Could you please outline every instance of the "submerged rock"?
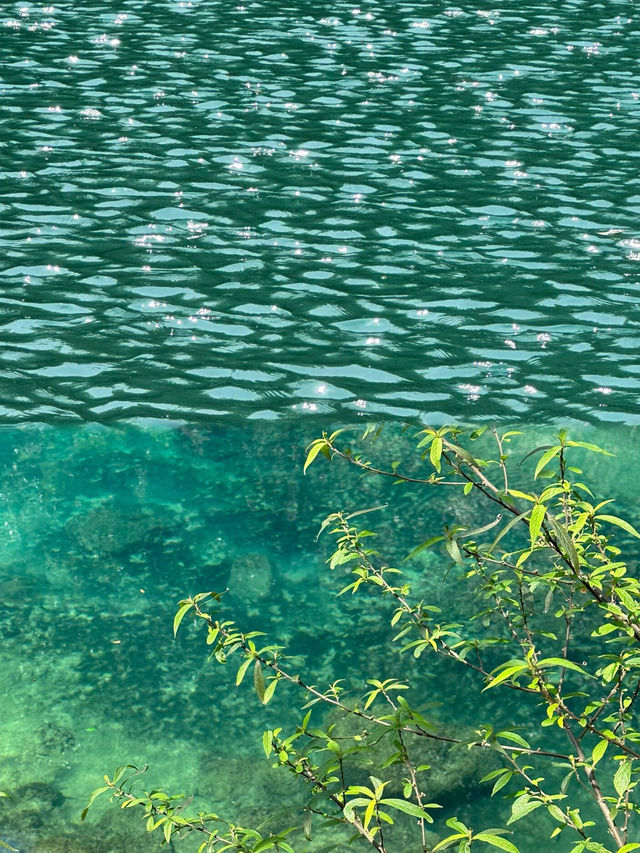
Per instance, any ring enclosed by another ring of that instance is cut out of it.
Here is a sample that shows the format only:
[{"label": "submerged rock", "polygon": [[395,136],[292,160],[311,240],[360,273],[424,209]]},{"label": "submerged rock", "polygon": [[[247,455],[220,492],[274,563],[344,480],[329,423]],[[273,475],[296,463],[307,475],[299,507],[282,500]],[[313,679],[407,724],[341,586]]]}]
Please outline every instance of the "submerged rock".
[{"label": "submerged rock", "polygon": [[30,840],[34,838],[41,828],[49,824],[51,820],[52,813],[62,805],[65,799],[62,793],[56,788],[44,782],[34,781],[19,786],[10,792],[10,797],[0,799],[0,823],[3,829],[3,837],[24,840]]},{"label": "submerged rock", "polygon": [[237,600],[247,603],[253,603],[268,596],[271,590],[272,576],[272,567],[267,557],[261,553],[249,553],[238,557],[233,561],[228,583],[231,595]]},{"label": "submerged rock", "polygon": [[117,554],[136,548],[140,548],[160,539],[162,535],[169,535],[169,529],[164,519],[160,519],[152,512],[136,508],[122,508],[115,505],[111,500],[101,502],[87,511],[75,514],[68,521],[65,526],[66,533],[78,542],[84,551],[102,556]]},{"label": "submerged rock", "polygon": [[39,731],[39,736],[42,750],[46,753],[63,753],[74,748],[76,742],[73,732],[69,729],[55,722],[47,722],[42,725]]},{"label": "submerged rock", "polygon": [[199,559],[203,565],[217,567],[223,564],[230,557],[230,547],[226,540],[221,536],[217,536],[208,542],[201,550],[199,554]]}]

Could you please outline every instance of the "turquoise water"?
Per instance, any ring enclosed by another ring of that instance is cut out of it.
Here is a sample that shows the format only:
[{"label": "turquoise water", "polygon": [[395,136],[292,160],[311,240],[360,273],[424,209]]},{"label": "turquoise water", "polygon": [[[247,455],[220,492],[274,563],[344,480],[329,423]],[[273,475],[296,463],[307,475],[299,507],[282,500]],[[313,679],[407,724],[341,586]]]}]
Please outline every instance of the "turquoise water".
[{"label": "turquoise water", "polygon": [[[78,814],[103,773],[124,762],[149,763],[148,783],[182,791],[245,821],[263,820],[271,799],[297,797],[260,757],[259,735],[289,713],[284,696],[259,715],[250,690],[235,691],[232,673],[207,664],[203,638],[188,627],[174,643],[170,625],[178,598],[205,588],[229,586],[228,613],[289,645],[320,684],[344,674],[360,692],[363,678],[389,666],[379,612],[362,600],[334,599],[342,580],[325,569],[328,543],[314,542],[319,520],[329,511],[395,500],[380,522],[390,560],[460,511],[437,498],[414,500],[325,465],[300,476],[305,444],[324,428],[373,420],[570,425],[620,453],[616,462],[595,465],[598,484],[614,486],[634,522],[635,427],[640,422],[638,348],[640,261],[638,150],[637,14],[629,3],[546,2],[488,7],[334,2],[317,10],[306,3],[128,0],[104,5],[13,3],[0,5],[0,415],[2,714],[0,721],[0,788],[14,797],[0,803],[0,835],[27,853],[107,853],[156,849],[132,816],[99,808],[83,828]],[[450,672],[411,664],[419,696],[435,698],[445,721],[472,722],[477,709]],[[413,579],[444,606],[471,607],[454,579],[423,571]],[[457,793],[447,808],[480,824],[498,822],[497,805],[474,792]],[[529,853],[542,849],[546,824],[532,822]],[[309,850],[338,850],[341,840],[320,833]]]},{"label": "turquoise water", "polygon": [[[261,735],[264,728],[295,724],[302,697],[281,689],[267,709],[261,709],[250,684],[234,688],[235,669],[208,663],[203,634],[188,623],[174,642],[170,627],[178,598],[200,591],[229,588],[223,612],[246,629],[262,629],[294,657],[290,665],[320,686],[342,677],[354,698],[365,692],[365,677],[410,677],[415,704],[435,703],[429,715],[452,733],[478,721],[520,726],[528,733],[540,712],[533,706],[510,707],[491,694],[479,700],[477,683],[442,662],[389,654],[391,608],[368,593],[337,598],[347,573],[327,570],[330,540],[315,541],[320,520],[331,510],[390,504],[368,521],[379,533],[379,549],[393,563],[445,523],[470,523],[465,506],[450,505],[448,497],[437,490],[400,490],[378,479],[363,480],[341,465],[317,464],[301,477],[303,446],[314,434],[309,427],[255,424],[236,430],[218,426],[144,429],[131,426],[25,427],[0,431],[0,464],[3,508],[0,589],[2,629],[0,779],[13,800],[0,800],[2,835],[25,853],[140,851],[157,849],[132,814],[97,808],[81,828],[78,815],[103,773],[122,763],[150,764],[145,783],[196,796],[193,808],[207,806],[230,818],[260,824],[276,809],[272,828],[300,820],[285,804],[300,802],[304,792],[272,768],[262,754]],[[615,460],[597,459],[591,474],[599,495],[618,494],[617,511],[640,525],[631,482],[640,476],[636,460],[630,457],[630,430],[610,428],[586,433],[618,451]],[[463,620],[477,610],[477,600],[443,558],[407,566],[414,593]],[[480,765],[436,792],[445,812],[482,826],[493,825],[506,804],[486,799],[473,782],[494,765]],[[298,849],[312,851],[340,850],[343,838],[326,829]],[[541,849],[551,828],[541,819],[531,821],[523,853]],[[454,761],[465,761],[463,754],[436,756],[435,776]],[[397,454],[401,436],[392,430],[382,455]],[[332,718],[317,708],[316,725],[329,724]],[[472,509],[472,525],[482,518]]]}]

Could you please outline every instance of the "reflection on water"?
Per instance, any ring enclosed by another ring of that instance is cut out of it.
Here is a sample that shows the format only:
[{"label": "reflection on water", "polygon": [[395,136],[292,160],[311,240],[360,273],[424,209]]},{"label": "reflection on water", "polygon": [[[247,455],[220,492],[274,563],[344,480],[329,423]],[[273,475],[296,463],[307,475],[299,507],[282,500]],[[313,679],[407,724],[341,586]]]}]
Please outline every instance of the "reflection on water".
[{"label": "reflection on water", "polygon": [[[377,546],[393,562],[419,542],[440,530],[443,522],[468,523],[460,506],[441,493],[399,490],[377,479],[361,480],[339,465],[317,464],[301,477],[303,448],[313,432],[256,425],[239,430],[197,427],[148,431],[131,428],[26,428],[1,431],[2,535],[0,570],[1,687],[4,700],[0,731],[0,786],[13,797],[0,802],[1,835],[25,853],[74,853],[156,849],[132,815],[97,810],[86,827],[79,826],[79,813],[104,772],[123,762],[150,763],[147,785],[162,784],[228,816],[257,823],[285,801],[300,802],[302,793],[262,758],[260,738],[263,729],[296,721],[287,708],[296,698],[282,689],[266,710],[260,709],[250,686],[234,687],[235,670],[207,664],[203,633],[187,623],[175,642],[170,633],[176,601],[185,594],[229,587],[224,608],[244,627],[266,630],[271,640],[284,643],[312,682],[325,686],[341,676],[361,696],[365,677],[408,674],[414,685],[412,701],[439,703],[434,715],[454,728],[484,719],[531,727],[527,709],[511,707],[489,695],[481,711],[470,680],[442,664],[389,654],[391,609],[367,593],[336,598],[345,576],[324,566],[329,541],[314,542],[319,520],[329,511],[391,503],[369,522],[380,534]],[[591,480],[605,497],[614,483],[621,502],[617,511],[639,525],[632,498],[638,463],[629,455],[631,432],[591,431],[589,437],[618,451],[617,459],[595,458]],[[441,558],[432,563],[414,562],[407,571],[417,590],[457,618],[467,616],[477,604]],[[433,795],[447,811],[486,826],[493,823],[501,802],[488,803],[473,781],[477,774],[464,765],[457,788],[450,780]],[[318,834],[309,850],[340,850],[336,836]],[[383,453],[397,454],[400,436],[392,431]],[[299,819],[292,809],[279,816],[280,825]],[[540,850],[541,839],[534,835],[525,853]],[[437,766],[450,768],[454,759],[440,755]],[[530,831],[548,832],[545,823],[537,820]]]},{"label": "reflection on water", "polygon": [[485,9],[446,7],[418,11],[414,4],[369,2],[359,7],[338,0],[319,12],[302,3],[147,2],[135,0],[101,12],[64,1],[52,6],[12,4],[0,11],[5,36],[1,94],[7,111],[0,178],[3,199],[0,373],[5,417],[14,421],[57,418],[88,421],[168,416],[192,421],[242,415],[271,419],[295,412],[342,410],[404,417],[426,411],[432,421],[460,418],[563,416],[585,422],[638,420],[638,282],[640,197],[635,139],[640,100],[633,74],[638,18],[628,4],[593,5],[585,0]]}]

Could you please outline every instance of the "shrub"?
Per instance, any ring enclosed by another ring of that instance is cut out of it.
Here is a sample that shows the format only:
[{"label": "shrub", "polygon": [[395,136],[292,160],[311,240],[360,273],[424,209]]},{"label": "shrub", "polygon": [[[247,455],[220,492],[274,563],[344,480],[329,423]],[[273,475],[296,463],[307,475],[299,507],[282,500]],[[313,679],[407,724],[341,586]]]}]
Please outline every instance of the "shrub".
[{"label": "shrub", "polygon": [[[362,451],[344,445],[345,430],[323,435],[308,445],[304,471],[321,456],[357,467],[365,477],[380,477],[419,491],[412,503],[417,517],[422,513],[421,490],[448,489],[451,508],[467,500],[470,511],[414,547],[398,567],[389,566],[373,543],[375,534],[363,526],[378,507],[330,514],[320,529],[335,540],[328,567],[351,572],[341,594],[362,594],[366,589],[393,603],[394,648],[427,666],[429,656],[444,659],[468,674],[465,690],[473,691],[476,720],[472,728],[441,721],[428,712],[409,679],[373,673],[363,695],[351,699],[340,679],[324,688],[299,675],[282,647],[264,642],[261,632],[247,631],[222,616],[220,592],[199,593],[181,601],[174,620],[174,634],[188,615],[204,626],[212,658],[221,664],[238,659],[237,686],[249,679],[263,706],[284,686],[302,701],[303,712],[294,730],[270,729],[262,737],[265,756],[294,775],[309,793],[299,823],[276,834],[239,826],[211,812],[187,816],[182,797],[134,790],[142,771],[130,764],[117,770],[88,800],[106,792],[124,808],[143,809],[149,831],[161,829],[163,842],[196,834],[200,851],[293,851],[297,840],[308,850],[312,825],[345,826],[360,845],[380,852],[496,849],[518,853],[520,820],[535,811],[546,814],[563,850],[627,853],[640,847],[632,838],[638,808],[634,801],[640,746],[635,707],[640,689],[640,587],[612,537],[640,537],[629,521],[611,513],[610,500],[595,497],[573,460],[584,453],[612,455],[588,442],[570,440],[564,431],[553,441],[518,456],[510,449],[518,433],[450,428],[419,430],[415,463],[403,457],[387,466],[375,464]],[[477,612],[464,621],[452,620],[446,609],[418,596],[421,560],[440,549],[445,555],[428,563],[428,571],[456,571],[471,591]],[[460,792],[488,782],[492,794],[510,806],[499,826],[474,830],[452,812]],[[528,730],[499,724],[499,707],[507,700],[531,720]],[[366,429],[360,446],[377,448],[378,430]],[[331,709],[324,725],[317,723],[317,708]]]}]

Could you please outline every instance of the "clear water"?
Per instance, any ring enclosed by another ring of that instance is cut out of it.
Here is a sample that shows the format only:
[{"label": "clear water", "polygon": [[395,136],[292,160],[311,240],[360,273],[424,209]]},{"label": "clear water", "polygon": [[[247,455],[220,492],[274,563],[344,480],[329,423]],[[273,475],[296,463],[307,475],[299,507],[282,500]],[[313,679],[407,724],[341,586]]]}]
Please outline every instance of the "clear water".
[{"label": "clear water", "polygon": [[[0,616],[2,627],[0,778],[14,800],[0,802],[1,836],[25,853],[144,851],[156,848],[132,814],[97,808],[84,828],[78,822],[89,791],[100,784],[102,774],[127,761],[151,765],[145,782],[196,796],[194,807],[206,805],[234,819],[258,823],[274,811],[274,803],[299,802],[303,792],[272,769],[261,753],[262,730],[299,721],[289,708],[303,698],[282,690],[265,710],[259,706],[250,683],[235,689],[235,665],[226,669],[209,662],[203,634],[187,624],[174,642],[170,627],[178,598],[198,591],[229,588],[224,613],[246,628],[266,630],[272,642],[284,643],[310,682],[325,685],[342,676],[356,698],[366,690],[365,677],[411,677],[414,703],[436,702],[433,718],[459,732],[461,726],[482,721],[530,727],[540,714],[534,707],[510,707],[488,693],[479,701],[477,684],[434,660],[397,657],[389,652],[391,610],[369,594],[336,598],[346,574],[325,567],[330,541],[314,541],[320,520],[330,511],[391,503],[370,522],[380,533],[379,547],[393,563],[424,538],[462,519],[440,492],[401,490],[378,480],[363,481],[345,467],[318,464],[301,476],[304,443],[315,434],[307,427],[255,424],[238,430],[219,426],[145,429],[134,427],[22,427],[0,431],[0,477],[2,484],[2,552],[0,562]],[[600,495],[618,494],[618,510],[640,525],[631,485],[640,475],[637,461],[630,457],[629,429],[587,433],[618,451],[615,460],[597,461],[592,473]],[[442,559],[408,568],[417,598],[425,597],[460,619],[476,611],[477,603]],[[503,805],[464,788],[441,792],[447,811],[481,826],[493,825]],[[532,819],[523,853],[542,850],[550,827]],[[309,851],[342,850],[336,831],[315,835]],[[274,826],[300,819],[278,806]],[[330,718],[319,712],[315,724],[329,724]]]},{"label": "clear water", "polygon": [[[104,853],[156,849],[132,817],[99,809],[85,828],[77,822],[88,793],[116,763],[149,762],[149,784],[162,783],[251,822],[261,819],[272,795],[292,795],[260,759],[259,733],[286,715],[284,696],[259,717],[251,693],[232,690],[234,673],[207,665],[202,637],[188,631],[173,642],[170,623],[178,598],[201,589],[229,585],[228,612],[289,644],[322,683],[344,673],[358,686],[364,675],[388,666],[380,620],[361,603],[334,599],[340,584],[323,566],[327,547],[314,541],[318,521],[330,510],[379,500],[386,495],[342,472],[320,468],[301,478],[304,444],[323,428],[369,419],[571,424],[619,452],[618,460],[595,471],[633,509],[635,425],[640,421],[638,373],[640,257],[638,151],[637,13],[628,2],[418,8],[408,3],[330,4],[318,11],[306,3],[126,0],[96,8],[64,1],[49,7],[27,2],[0,5],[0,332],[1,650],[0,789],[13,793],[17,816],[0,801],[0,835],[27,853]],[[475,710],[449,676],[415,666],[416,689],[442,700],[442,716],[473,720]],[[415,532],[415,505],[401,498],[396,518],[381,520],[388,552],[399,556]],[[462,797],[451,812],[491,824],[496,803]],[[542,849],[546,825],[532,821],[529,853]],[[318,837],[312,850],[339,850],[336,837]],[[428,592],[448,603],[453,593],[437,580]],[[248,568],[262,577],[251,595],[242,579]],[[448,509],[433,505],[428,516],[436,531]]]}]

